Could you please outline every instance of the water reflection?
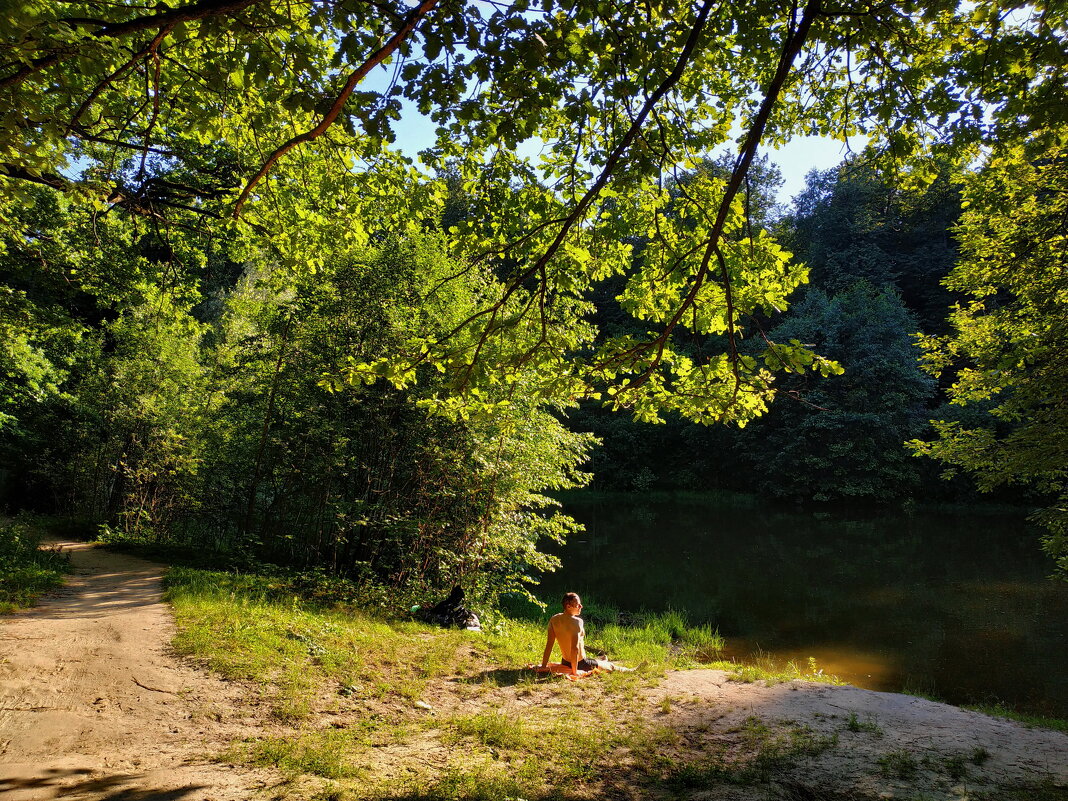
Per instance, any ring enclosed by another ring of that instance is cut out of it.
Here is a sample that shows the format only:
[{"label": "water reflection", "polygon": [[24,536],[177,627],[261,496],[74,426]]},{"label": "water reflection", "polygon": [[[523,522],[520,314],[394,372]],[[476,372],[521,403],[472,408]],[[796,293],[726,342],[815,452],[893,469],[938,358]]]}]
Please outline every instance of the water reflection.
[{"label": "water reflection", "polygon": [[694,500],[639,502],[626,496],[597,501],[569,500],[565,509],[588,527],[561,551],[565,568],[544,578],[542,590],[547,599],[573,587],[598,602],[624,611],[682,609],[696,622],[712,622],[728,638],[729,654],[744,658],[760,650],[780,659],[807,660],[811,655],[822,668],[864,688],[928,692],[954,703],[1000,700],[1035,713],[1068,716],[1068,583],[1047,581],[1051,566],[1036,547],[1037,532],[1023,524],[1022,516],[949,512],[813,514]]}]

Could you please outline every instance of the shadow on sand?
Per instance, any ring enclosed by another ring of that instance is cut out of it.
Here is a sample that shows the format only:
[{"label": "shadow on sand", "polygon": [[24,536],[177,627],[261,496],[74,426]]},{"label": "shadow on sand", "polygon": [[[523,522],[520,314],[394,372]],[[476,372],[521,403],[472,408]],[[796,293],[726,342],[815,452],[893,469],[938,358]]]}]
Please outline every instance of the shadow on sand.
[{"label": "shadow on sand", "polygon": [[44,798],[92,798],[98,801],[182,801],[201,791],[209,789],[206,785],[192,784],[183,787],[166,789],[146,787],[144,777],[137,774],[121,774],[91,777],[92,771],[86,768],[70,769],[47,769],[42,775],[33,777],[0,779],[0,795],[11,794],[13,801],[21,797]]},{"label": "shadow on sand", "polygon": [[465,684],[486,684],[499,687],[508,687],[520,684],[527,684],[549,682],[563,677],[550,674],[542,674],[528,668],[516,669],[510,669],[501,668],[481,672],[470,676],[460,677],[452,680],[456,683]]}]

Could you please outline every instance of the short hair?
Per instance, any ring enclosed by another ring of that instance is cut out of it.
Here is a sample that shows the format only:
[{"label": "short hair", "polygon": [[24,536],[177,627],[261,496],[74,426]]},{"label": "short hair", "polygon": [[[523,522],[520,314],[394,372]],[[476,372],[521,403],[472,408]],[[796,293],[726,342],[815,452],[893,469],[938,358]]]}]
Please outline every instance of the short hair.
[{"label": "short hair", "polygon": [[568,592],[563,595],[562,602],[562,606],[565,608],[572,605],[581,604],[580,596],[574,592]]}]

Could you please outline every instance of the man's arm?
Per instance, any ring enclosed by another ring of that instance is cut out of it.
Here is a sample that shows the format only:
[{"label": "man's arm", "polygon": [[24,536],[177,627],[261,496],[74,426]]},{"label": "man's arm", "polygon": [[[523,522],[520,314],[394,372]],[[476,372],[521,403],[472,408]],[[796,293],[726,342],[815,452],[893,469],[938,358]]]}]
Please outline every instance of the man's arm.
[{"label": "man's arm", "polygon": [[547,667],[556,638],[555,632],[551,623],[549,623],[547,631],[547,642],[543,654],[541,665],[543,669]]}]

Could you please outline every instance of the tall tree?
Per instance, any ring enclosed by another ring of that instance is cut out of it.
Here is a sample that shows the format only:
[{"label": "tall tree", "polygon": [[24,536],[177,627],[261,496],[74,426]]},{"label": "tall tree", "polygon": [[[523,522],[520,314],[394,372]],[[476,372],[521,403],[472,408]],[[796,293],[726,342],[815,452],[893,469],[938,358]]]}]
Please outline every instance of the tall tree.
[{"label": "tall tree", "polygon": [[753,487],[772,496],[796,500],[881,502],[898,501],[913,495],[919,476],[917,467],[902,443],[925,429],[928,405],[935,392],[934,381],[920,370],[914,335],[916,323],[894,288],[858,281],[834,294],[813,287],[772,332],[774,338],[808,342],[843,365],[843,375],[817,382],[791,377],[781,388],[795,397],[780,399],[766,417],[749,425],[738,439]]},{"label": "tall tree", "polygon": [[445,254],[440,233],[383,240],[376,247],[335,253],[323,271],[281,287],[269,280],[276,267],[267,258],[255,262],[227,301],[216,332],[217,391],[222,397],[215,427],[206,438],[212,446],[201,471],[211,492],[190,526],[220,539],[230,538],[255,553],[283,563],[322,567],[377,584],[430,593],[460,582],[491,597],[503,591],[521,591],[530,569],[551,567],[554,561],[538,549],[546,539],[559,539],[574,526],[542,492],[580,485],[586,477],[579,470],[592,438],[566,431],[540,400],[515,387],[501,387],[458,409],[434,394],[441,377],[424,375],[400,388],[381,383],[347,382],[339,377],[356,360],[388,352],[415,332],[425,335],[444,329],[501,288],[489,272],[469,270],[461,280],[442,281],[459,269]]},{"label": "tall tree", "polygon": [[783,228],[785,246],[810,269],[810,282],[834,294],[861,279],[877,285],[893,285],[900,293],[907,307],[916,315],[919,328],[929,333],[944,330],[944,319],[952,296],[941,283],[956,259],[956,244],[950,231],[960,213],[959,180],[965,169],[947,159],[937,159],[922,165],[931,181],[918,187],[905,180],[893,180],[858,157],[835,169],[810,174],[804,191],[795,200],[795,208]]}]

